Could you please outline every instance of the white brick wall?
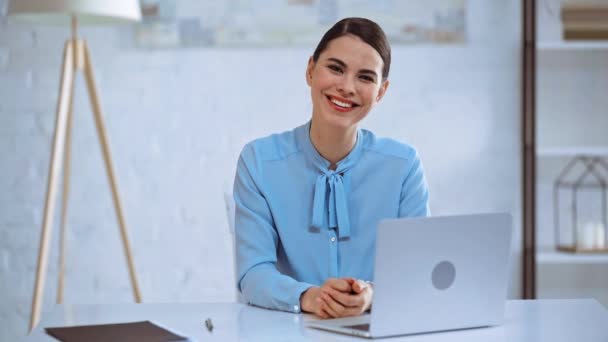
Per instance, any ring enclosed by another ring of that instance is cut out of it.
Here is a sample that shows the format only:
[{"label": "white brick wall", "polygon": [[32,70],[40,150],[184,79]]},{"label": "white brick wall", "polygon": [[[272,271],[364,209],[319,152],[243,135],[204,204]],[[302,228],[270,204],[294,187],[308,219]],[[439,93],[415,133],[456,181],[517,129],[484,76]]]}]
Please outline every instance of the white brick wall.
[{"label": "white brick wall", "polygon": [[[129,29],[98,28],[81,30],[89,42],[144,301],[229,301],[234,299],[231,245],[223,203],[223,192],[231,185],[238,154],[244,143],[256,137],[292,128],[306,121],[310,115],[309,91],[304,81],[304,68],[313,48],[226,49],[216,48],[151,51],[138,50],[131,46]],[[469,41],[464,47],[395,47],[390,89],[385,99],[363,124],[377,132],[413,143],[420,149],[429,176],[434,214],[512,210],[518,227],[519,221],[519,2],[470,0]],[[63,43],[68,29],[34,27],[0,18],[0,304],[0,341],[22,339],[29,317],[57,95]],[[77,303],[131,302],[129,283],[93,121],[82,77],[78,77],[76,87],[72,188],[69,217],[69,244],[66,302]],[[54,234],[44,309],[50,308],[56,290],[57,225]],[[514,264],[512,294],[518,294],[517,260]],[[5,8],[6,0],[0,0],[0,8]]]}]

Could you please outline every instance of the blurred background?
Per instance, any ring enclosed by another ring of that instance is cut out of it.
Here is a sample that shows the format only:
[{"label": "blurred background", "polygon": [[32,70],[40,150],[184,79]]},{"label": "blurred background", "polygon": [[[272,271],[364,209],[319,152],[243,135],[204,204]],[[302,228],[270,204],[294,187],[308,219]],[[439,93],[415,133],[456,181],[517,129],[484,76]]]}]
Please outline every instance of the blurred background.
[{"label": "blurred background", "polygon": [[[306,64],[323,32],[343,16],[359,15],[377,19],[391,37],[393,56],[389,90],[384,99],[362,123],[363,128],[415,145],[421,154],[430,188],[432,213],[442,215],[501,211],[512,213],[515,233],[510,271],[509,298],[521,298],[522,192],[521,166],[522,38],[522,5],[520,1],[451,0],[421,1],[225,1],[176,0],[142,2],[144,22],[130,25],[81,28],[78,33],[88,41],[105,119],[143,302],[234,302],[233,250],[224,195],[231,192],[237,159],[243,145],[252,139],[299,126],[310,118],[311,104],[304,76]],[[70,36],[69,27],[26,24],[7,17],[8,0],[0,0],[0,304],[0,340],[19,340],[27,331],[40,235],[64,41]],[[539,147],[537,199],[538,297],[595,297],[608,304],[608,255],[600,253],[583,254],[557,252],[554,233],[552,186],[563,166],[583,149],[605,157],[608,146],[608,96],[608,44],[572,45],[563,41],[559,1],[538,1],[537,139]],[[68,221],[65,303],[132,302],[130,283],[93,118],[82,75],[77,74],[75,88],[71,194]],[[43,310],[48,310],[54,302],[57,284],[58,216],[54,224]]]}]

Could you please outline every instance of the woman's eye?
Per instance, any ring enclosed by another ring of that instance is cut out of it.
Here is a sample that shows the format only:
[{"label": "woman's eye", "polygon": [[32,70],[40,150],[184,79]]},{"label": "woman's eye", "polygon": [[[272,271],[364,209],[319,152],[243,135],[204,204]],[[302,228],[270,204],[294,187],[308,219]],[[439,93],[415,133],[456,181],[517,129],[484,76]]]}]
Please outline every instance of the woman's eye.
[{"label": "woman's eye", "polygon": [[375,81],[374,78],[373,78],[369,76],[360,76],[360,79],[367,82],[373,82]]},{"label": "woman's eye", "polygon": [[335,65],[329,65],[328,68],[333,71],[338,72],[342,72],[342,69],[339,67]]}]

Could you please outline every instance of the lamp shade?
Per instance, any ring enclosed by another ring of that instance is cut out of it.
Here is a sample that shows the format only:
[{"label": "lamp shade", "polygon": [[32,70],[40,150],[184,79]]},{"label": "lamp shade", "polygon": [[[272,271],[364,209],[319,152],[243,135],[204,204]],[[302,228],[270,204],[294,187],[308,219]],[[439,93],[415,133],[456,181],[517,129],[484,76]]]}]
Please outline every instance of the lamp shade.
[{"label": "lamp shade", "polygon": [[138,0],[9,0],[8,15],[23,20],[44,24],[70,24],[72,15],[77,16],[79,25],[95,25],[121,23],[137,21],[141,21],[141,12]]}]

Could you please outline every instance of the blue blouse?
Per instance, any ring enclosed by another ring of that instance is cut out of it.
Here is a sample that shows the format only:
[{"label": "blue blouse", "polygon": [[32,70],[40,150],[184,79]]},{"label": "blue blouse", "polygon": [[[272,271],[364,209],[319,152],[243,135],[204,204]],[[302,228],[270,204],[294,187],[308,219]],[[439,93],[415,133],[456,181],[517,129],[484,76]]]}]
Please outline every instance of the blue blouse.
[{"label": "blue blouse", "polygon": [[244,147],[238,162],[234,186],[234,197],[236,206],[235,229],[237,268],[237,287],[246,301],[257,306],[300,313],[299,301],[301,294],[311,286],[319,286],[329,278],[350,277],[373,281],[376,229],[379,219],[429,215],[428,190],[419,156],[413,147],[390,139],[377,137],[370,131],[359,129],[354,149],[337,164],[336,170],[329,170],[330,162],[324,159],[312,145],[309,134],[310,122],[293,130],[255,140]]}]

